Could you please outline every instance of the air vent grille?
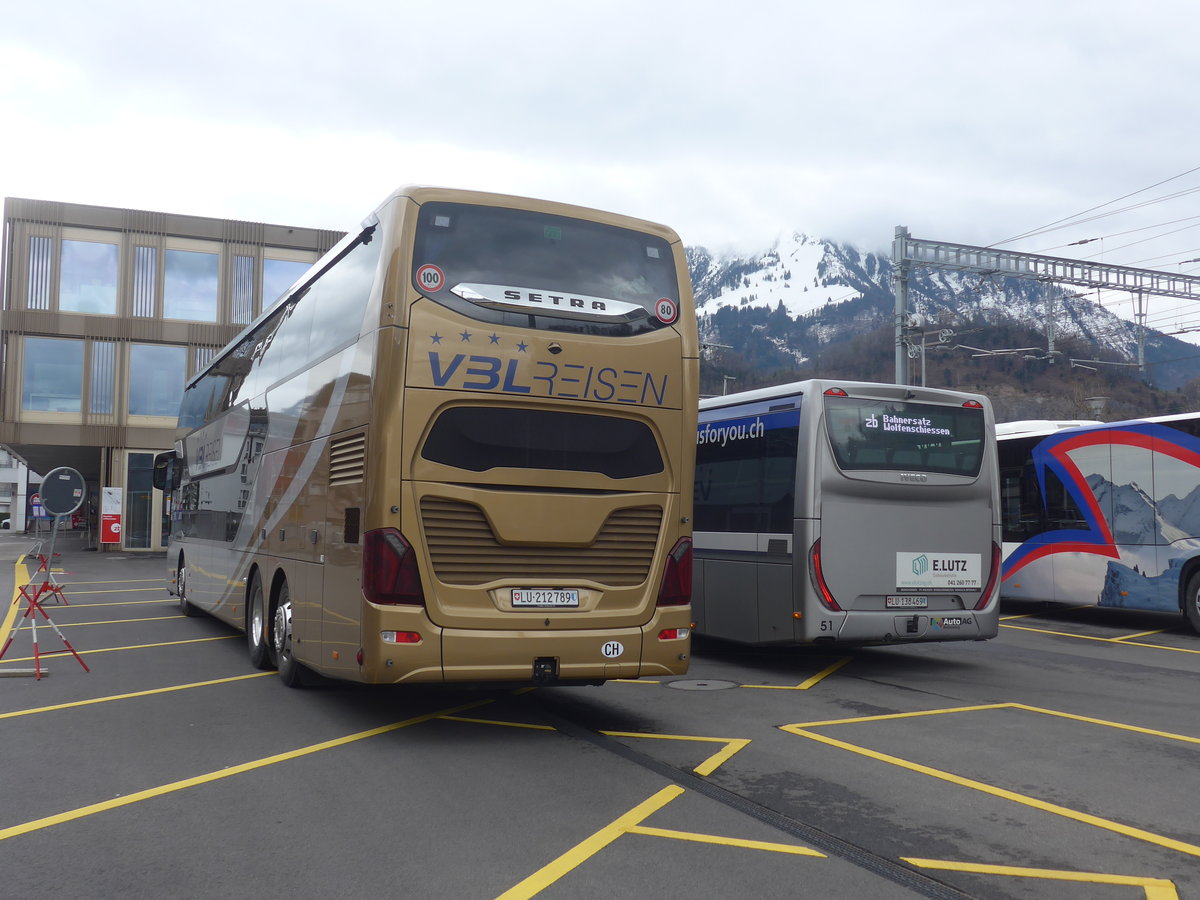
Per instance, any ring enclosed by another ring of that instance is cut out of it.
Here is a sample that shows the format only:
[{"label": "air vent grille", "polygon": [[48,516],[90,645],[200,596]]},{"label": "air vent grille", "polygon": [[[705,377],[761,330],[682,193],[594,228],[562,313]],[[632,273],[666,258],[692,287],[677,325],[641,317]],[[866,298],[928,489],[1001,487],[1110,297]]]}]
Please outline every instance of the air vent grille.
[{"label": "air vent grille", "polygon": [[366,436],[362,433],[334,439],[330,445],[330,462],[329,485],[334,486],[363,482],[365,475],[365,456]]},{"label": "air vent grille", "polygon": [[629,507],[612,511],[603,525],[594,543],[587,547],[537,546],[504,546],[497,540],[482,509],[474,504],[437,497],[424,497],[421,502],[422,522],[435,573],[443,583],[461,585],[479,584],[502,578],[554,579],[566,581],[584,579],[615,587],[643,584],[649,574],[661,526],[662,509],[654,506]]}]

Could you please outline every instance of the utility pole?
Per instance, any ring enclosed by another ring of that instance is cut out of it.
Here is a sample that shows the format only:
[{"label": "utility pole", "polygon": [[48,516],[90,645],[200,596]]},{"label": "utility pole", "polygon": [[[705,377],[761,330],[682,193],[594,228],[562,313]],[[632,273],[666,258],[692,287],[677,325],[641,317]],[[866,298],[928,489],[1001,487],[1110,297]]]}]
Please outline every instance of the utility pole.
[{"label": "utility pole", "polygon": [[1048,279],[1044,284],[1046,299],[1046,328],[1048,364],[1053,364],[1055,356],[1055,339],[1056,335],[1055,324],[1055,301],[1052,283]]},{"label": "utility pole", "polygon": [[893,260],[895,264],[895,301],[894,320],[895,359],[894,380],[897,385],[908,384],[908,364],[905,329],[908,312],[909,274],[910,269],[908,261],[909,257],[906,246],[910,234],[906,226],[896,226],[893,244]]}]

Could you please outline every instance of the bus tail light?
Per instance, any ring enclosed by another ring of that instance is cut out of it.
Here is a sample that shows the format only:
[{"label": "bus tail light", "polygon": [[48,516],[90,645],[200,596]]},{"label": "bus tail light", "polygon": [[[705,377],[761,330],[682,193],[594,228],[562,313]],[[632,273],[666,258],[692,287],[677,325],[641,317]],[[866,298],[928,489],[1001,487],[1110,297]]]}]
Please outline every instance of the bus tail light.
[{"label": "bus tail light", "polygon": [[422,638],[418,632],[398,631],[381,631],[381,639],[384,643],[395,644],[421,644]]},{"label": "bus tail light", "polygon": [[999,545],[993,542],[991,565],[991,571],[987,582],[978,602],[974,607],[975,610],[982,610],[988,603],[996,586],[1001,569],[1001,559],[1002,551]]},{"label": "bus tail light", "polygon": [[368,532],[364,537],[364,544],[362,568],[362,590],[367,599],[373,603],[387,605],[424,605],[424,597],[415,552],[400,532],[392,527]]},{"label": "bus tail light", "polygon": [[668,556],[665,570],[656,606],[681,606],[691,603],[693,554],[691,538],[679,538]]},{"label": "bus tail light", "polygon": [[835,612],[842,612],[841,608],[831,593],[823,575],[820,546],[822,541],[818,539],[813,545],[810,552],[810,569],[813,582],[818,592],[818,596],[822,604],[828,609]]},{"label": "bus tail light", "polygon": [[690,628],[686,627],[674,628],[662,629],[657,636],[660,641],[681,640],[687,639],[690,635]]}]

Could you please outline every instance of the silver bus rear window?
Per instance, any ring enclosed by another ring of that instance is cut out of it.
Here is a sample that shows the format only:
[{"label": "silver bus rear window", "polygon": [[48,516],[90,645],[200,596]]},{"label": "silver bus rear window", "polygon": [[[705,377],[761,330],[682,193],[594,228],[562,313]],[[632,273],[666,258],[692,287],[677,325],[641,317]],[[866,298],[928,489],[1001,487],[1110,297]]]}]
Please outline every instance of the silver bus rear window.
[{"label": "silver bus rear window", "polygon": [[886,401],[852,397],[825,396],[826,428],[837,465],[844,471],[879,470],[898,470],[974,477],[978,476],[984,455],[986,430],[984,411],[978,408],[900,401]]}]

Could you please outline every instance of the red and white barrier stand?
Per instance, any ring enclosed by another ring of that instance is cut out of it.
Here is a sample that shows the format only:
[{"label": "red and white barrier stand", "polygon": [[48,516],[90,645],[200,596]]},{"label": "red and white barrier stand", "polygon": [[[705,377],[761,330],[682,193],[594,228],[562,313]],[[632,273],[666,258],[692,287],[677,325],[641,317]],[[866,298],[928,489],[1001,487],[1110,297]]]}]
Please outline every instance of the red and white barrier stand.
[{"label": "red and white barrier stand", "polygon": [[[23,598],[27,605],[0,652],[0,660],[4,657],[19,631],[26,626],[30,629],[35,667],[31,673],[26,670],[8,670],[2,674],[34,674],[38,681],[42,676],[41,657],[70,652],[87,673],[91,671],[52,620],[42,605],[49,596],[68,605],[62,586],[55,580],[49,564],[54,557],[54,537],[57,527],[51,529],[50,551],[44,555],[39,552],[29,554],[39,559],[40,565],[35,575],[44,573],[41,583],[35,587],[32,581],[19,588],[19,596],[12,601],[19,604]],[[37,632],[39,614],[54,632],[62,643],[66,650],[54,650],[43,653],[40,649]]]}]

